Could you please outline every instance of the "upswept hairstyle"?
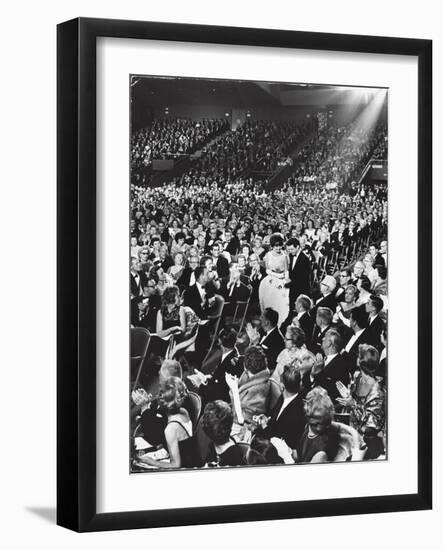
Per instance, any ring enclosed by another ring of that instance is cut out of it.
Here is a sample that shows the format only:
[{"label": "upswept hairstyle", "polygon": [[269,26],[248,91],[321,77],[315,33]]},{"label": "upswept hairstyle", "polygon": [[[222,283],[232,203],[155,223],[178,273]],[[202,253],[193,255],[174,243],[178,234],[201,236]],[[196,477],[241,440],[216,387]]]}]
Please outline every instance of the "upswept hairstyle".
[{"label": "upswept hairstyle", "polygon": [[244,358],[244,369],[248,371],[252,374],[256,374],[266,369],[267,367],[267,360],[265,354],[261,348],[256,346],[251,346],[245,351]]},{"label": "upswept hairstyle", "polygon": [[187,388],[181,379],[177,377],[169,377],[161,385],[158,399],[159,407],[169,415],[179,412],[180,409],[188,394]]},{"label": "upswept hairstyle", "polygon": [[221,445],[227,442],[229,439],[233,423],[233,413],[230,405],[224,401],[220,400],[216,400],[207,404],[205,407],[202,418],[202,428],[205,434],[217,445]]},{"label": "upswept hairstyle", "polygon": [[319,386],[312,389],[307,395],[304,401],[304,409],[306,417],[309,418],[315,415],[319,415],[330,424],[334,417],[334,406],[330,397],[325,389]]}]

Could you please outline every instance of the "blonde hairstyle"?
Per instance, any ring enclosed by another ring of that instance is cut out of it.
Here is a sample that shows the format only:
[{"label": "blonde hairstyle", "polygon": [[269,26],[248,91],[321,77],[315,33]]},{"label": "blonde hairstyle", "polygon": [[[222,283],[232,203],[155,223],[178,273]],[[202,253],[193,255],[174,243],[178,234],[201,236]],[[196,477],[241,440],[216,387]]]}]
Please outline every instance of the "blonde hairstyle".
[{"label": "blonde hairstyle", "polygon": [[334,417],[334,406],[330,397],[325,389],[321,387],[315,387],[308,393],[304,402],[304,409],[306,417],[309,418],[315,415],[319,415],[330,423]]},{"label": "blonde hairstyle", "polygon": [[182,405],[188,394],[187,388],[181,379],[177,377],[169,377],[161,385],[158,399],[159,407],[169,414],[178,413]]}]

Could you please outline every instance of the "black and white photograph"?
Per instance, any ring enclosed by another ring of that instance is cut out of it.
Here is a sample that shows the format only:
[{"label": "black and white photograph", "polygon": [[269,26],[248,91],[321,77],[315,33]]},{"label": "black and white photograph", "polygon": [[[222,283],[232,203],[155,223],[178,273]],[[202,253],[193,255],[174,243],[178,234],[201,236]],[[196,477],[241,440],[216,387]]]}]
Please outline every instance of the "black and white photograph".
[{"label": "black and white photograph", "polygon": [[387,411],[388,379],[387,359],[388,283],[388,89],[325,84],[241,81],[130,75],[130,287],[130,473],[183,468],[210,468],[383,460],[388,456]]}]

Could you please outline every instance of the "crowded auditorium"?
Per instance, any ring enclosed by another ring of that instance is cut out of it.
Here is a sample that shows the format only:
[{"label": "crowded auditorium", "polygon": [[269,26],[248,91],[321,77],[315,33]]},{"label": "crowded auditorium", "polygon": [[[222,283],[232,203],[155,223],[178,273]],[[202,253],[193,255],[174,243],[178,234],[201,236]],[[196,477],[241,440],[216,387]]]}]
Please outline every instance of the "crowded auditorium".
[{"label": "crowded auditorium", "polygon": [[315,84],[295,84],[131,76],[130,195],[130,315],[131,351],[129,379],[130,439],[130,471],[134,473],[182,468],[211,468],[384,460],[388,457],[387,417],[388,213],[387,160],[388,156],[387,91],[383,89],[352,88]]}]

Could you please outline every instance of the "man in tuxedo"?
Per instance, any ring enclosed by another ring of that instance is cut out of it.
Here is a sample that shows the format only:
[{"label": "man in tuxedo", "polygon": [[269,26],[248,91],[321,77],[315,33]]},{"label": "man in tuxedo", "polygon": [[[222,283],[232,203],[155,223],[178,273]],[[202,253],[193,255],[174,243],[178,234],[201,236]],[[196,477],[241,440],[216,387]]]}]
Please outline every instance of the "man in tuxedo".
[{"label": "man in tuxedo", "polygon": [[305,342],[307,347],[310,347],[312,339],[314,326],[315,323],[310,314],[310,310],[312,306],[312,300],[307,295],[301,294],[298,297],[295,303],[295,313],[290,313],[286,322],[281,327],[281,332],[284,333],[289,325],[292,325],[302,329],[305,335]]},{"label": "man in tuxedo", "polygon": [[196,280],[195,279],[195,271],[199,264],[198,256],[191,256],[188,260],[188,265],[184,269],[181,275],[177,281],[177,284],[181,290],[186,289],[191,286],[195,285]]},{"label": "man in tuxedo", "polygon": [[341,381],[347,387],[350,382],[350,376],[348,363],[346,355],[341,355],[342,345],[342,338],[339,332],[334,329],[329,329],[324,336],[322,342],[322,349],[324,357],[323,361],[317,363],[312,374],[314,385],[323,387],[328,393],[332,401],[335,402],[335,399],[340,396],[335,382]]},{"label": "man in tuxedo", "polygon": [[213,263],[214,268],[215,268],[220,279],[225,279],[229,278],[229,265],[228,261],[225,257],[220,254],[221,248],[218,241],[213,243],[211,247],[211,252]]},{"label": "man in tuxedo", "polygon": [[237,264],[232,264],[230,270],[230,276],[228,281],[222,281],[220,292],[224,299],[226,304],[230,304],[225,309],[224,313],[228,316],[234,315],[237,303],[240,302],[246,302],[251,294],[251,289],[241,281],[240,274]]},{"label": "man in tuxedo", "polygon": [[285,347],[285,340],[278,327],[278,312],[271,308],[266,308],[261,317],[261,324],[262,328],[265,333],[263,337],[260,340],[259,344],[264,350],[267,360],[269,370],[272,372],[275,367],[276,361],[279,354]]},{"label": "man in tuxedo", "polygon": [[272,411],[269,421],[264,429],[264,435],[266,438],[277,437],[283,439],[292,450],[297,448],[305,427],[306,421],[303,404],[303,399],[306,393],[301,387],[301,379],[299,370],[296,365],[286,365],[281,376],[281,381],[284,387],[283,391]]},{"label": "man in tuxedo", "polygon": [[369,299],[369,300],[365,305],[365,309],[368,314],[368,326],[367,330],[368,336],[372,341],[372,345],[380,351],[382,346],[381,345],[381,335],[384,329],[385,324],[379,315],[383,308],[383,300],[378,296],[372,294]]},{"label": "man in tuxedo", "polygon": [[315,318],[318,308],[329,308],[334,312],[336,308],[336,299],[334,294],[337,283],[335,278],[330,275],[326,275],[323,279],[320,284],[320,288],[321,296],[317,300],[313,308],[312,312],[312,316]]},{"label": "man in tuxedo", "polygon": [[158,234],[162,242],[168,243],[170,239],[170,236],[168,231],[163,221],[159,221],[158,226]]},{"label": "man in tuxedo", "polygon": [[209,253],[211,251],[212,247],[219,239],[221,235],[221,232],[217,229],[217,225],[216,222],[211,222],[207,232],[206,235],[206,244],[205,253]]},{"label": "man in tuxedo", "polygon": [[343,351],[347,355],[349,364],[349,369],[352,375],[354,373],[357,367],[358,350],[358,346],[363,343],[372,345],[372,341],[371,334],[367,331],[368,321],[368,315],[365,309],[365,305],[352,309],[350,316],[350,326],[353,332],[352,336],[347,343]]},{"label": "man in tuxedo", "polygon": [[298,321],[300,328],[304,331],[306,340],[306,344],[308,347],[312,339],[314,324],[315,324],[310,312],[312,305],[312,300],[306,295],[302,294],[298,296],[295,305],[295,309],[297,313],[296,317]]},{"label": "man in tuxedo", "polygon": [[330,241],[332,246],[337,250],[339,250],[343,247],[347,247],[349,243],[348,230],[345,223],[341,223],[337,231],[334,231],[331,235]]},{"label": "man in tuxedo", "polygon": [[289,306],[291,311],[293,310],[296,298],[301,294],[309,294],[310,288],[311,263],[308,257],[301,249],[299,241],[295,238],[292,238],[287,241],[286,246],[289,262],[289,276],[290,282],[285,285],[289,290]]},{"label": "man in tuxedo", "polygon": [[201,320],[207,319],[209,311],[213,305],[215,300],[214,296],[208,297],[205,287],[208,280],[206,268],[200,266],[196,268],[194,272],[196,283],[187,289],[184,294],[184,305],[191,307],[193,310]]},{"label": "man in tuxedo", "polygon": [[[380,253],[375,244],[371,244],[369,248],[369,253],[373,259],[373,264],[374,268],[381,266],[386,267],[385,260],[383,256]],[[385,242],[387,241],[382,241]]]},{"label": "man in tuxedo", "polygon": [[351,277],[351,270],[346,268],[341,270],[339,276],[339,286],[336,288],[335,295],[336,302],[344,301],[344,293],[346,286],[350,285]]},{"label": "man in tuxedo", "polygon": [[264,351],[266,356],[268,368],[271,372],[274,370],[277,358],[279,354],[285,347],[285,340],[278,327],[278,312],[271,308],[266,308],[263,312],[260,318],[261,326],[260,332],[253,328],[249,322],[246,329],[250,342],[250,346],[260,346]]},{"label": "man in tuxedo", "polygon": [[245,269],[245,274],[248,278],[251,286],[251,293],[250,308],[252,305],[256,306],[253,311],[256,311],[258,307],[259,301],[259,287],[261,282],[266,275],[266,271],[264,267],[260,265],[259,255],[252,253],[249,258],[249,266]]},{"label": "man in tuxedo", "polygon": [[156,290],[157,282],[152,274],[148,279],[144,287],[142,296],[136,296],[131,301],[131,324],[135,327],[140,327],[147,328],[151,333],[155,333],[156,329],[157,313],[161,305],[161,299]]},{"label": "man in tuxedo", "polygon": [[358,284],[361,279],[363,275],[365,267],[362,261],[357,261],[354,265],[351,279],[350,283],[358,287],[360,286]]},{"label": "man in tuxedo", "polygon": [[207,384],[200,387],[200,394],[202,398],[203,405],[212,401],[219,400],[219,399],[230,403],[230,397],[229,388],[226,383],[225,374],[228,373],[240,377],[243,371],[243,367],[242,363],[239,359],[238,351],[235,346],[237,338],[236,332],[232,329],[223,329],[220,333],[218,339],[221,351],[221,356],[219,362],[216,366]]},{"label": "man in tuxedo", "polygon": [[240,249],[240,242],[236,236],[233,236],[233,234],[230,228],[226,228],[225,233],[225,242],[224,249],[231,257],[235,256],[239,253]]},{"label": "man in tuxedo", "polygon": [[332,328],[333,312],[330,308],[321,307],[317,309],[316,316],[316,323],[313,330],[312,336],[312,340],[308,348],[315,354],[321,353],[322,347],[323,338],[328,330]]},{"label": "man in tuxedo", "polygon": [[136,257],[131,257],[130,276],[130,282],[131,296],[133,297],[142,295],[143,291],[143,287],[146,283],[146,276],[142,269],[142,265]]}]

